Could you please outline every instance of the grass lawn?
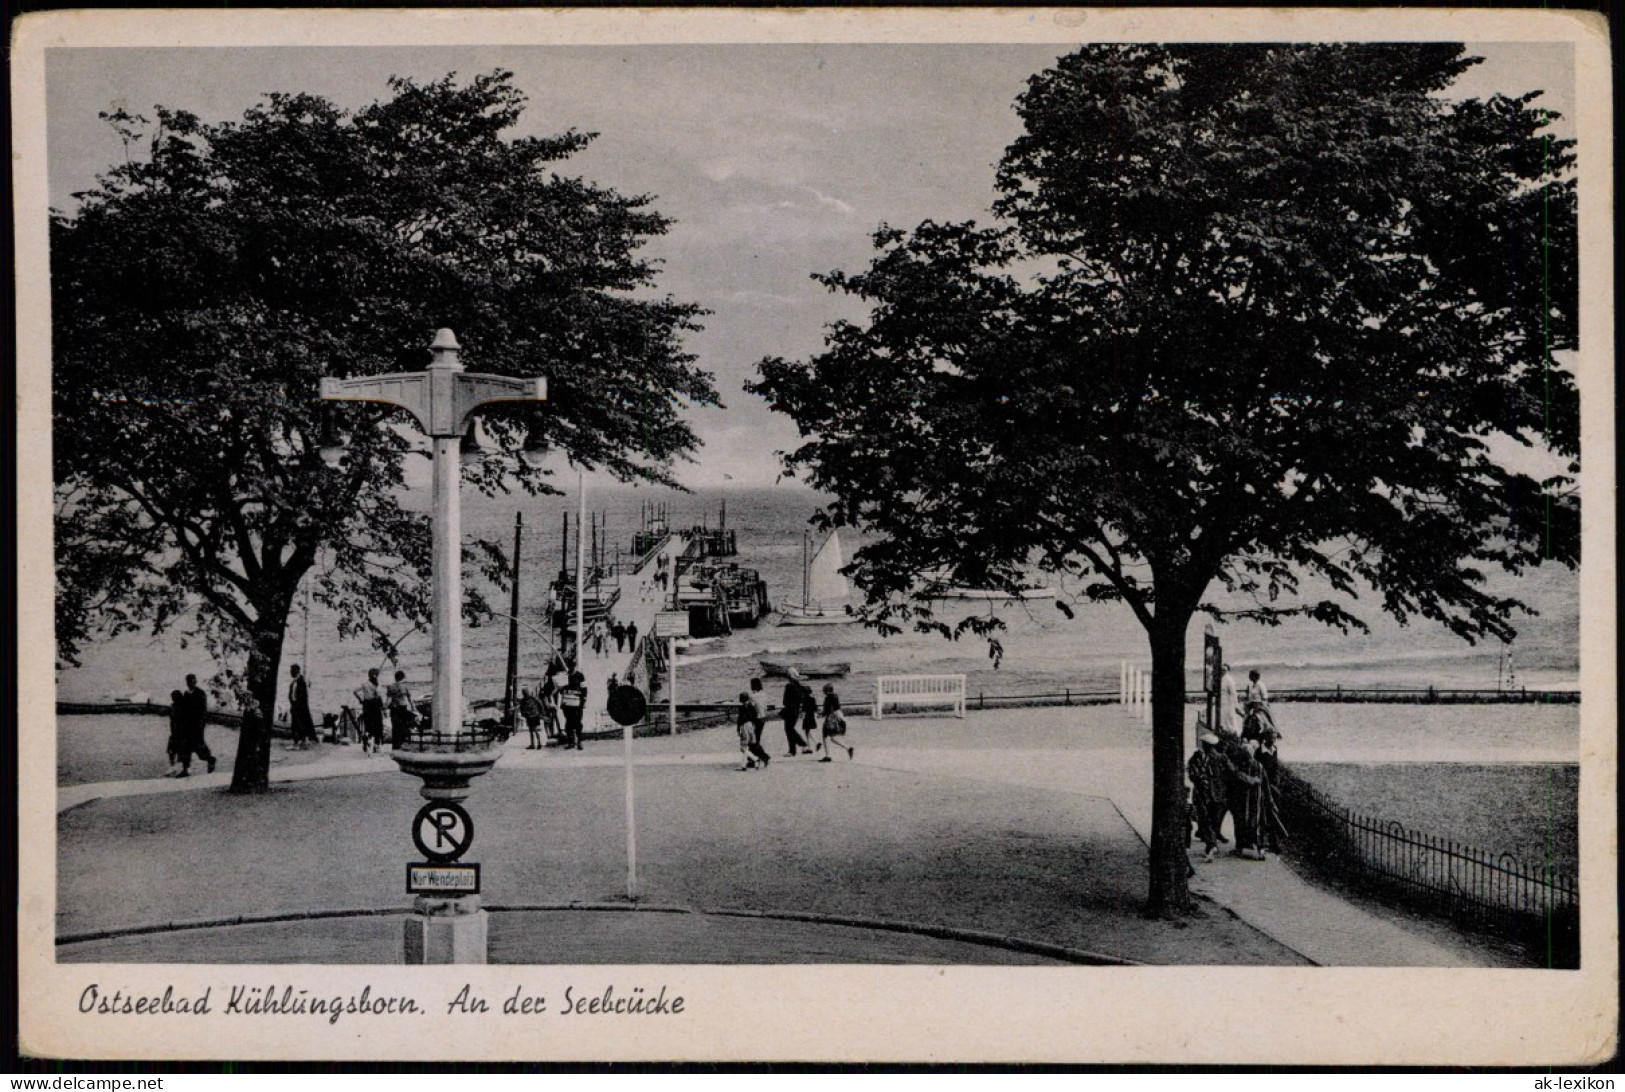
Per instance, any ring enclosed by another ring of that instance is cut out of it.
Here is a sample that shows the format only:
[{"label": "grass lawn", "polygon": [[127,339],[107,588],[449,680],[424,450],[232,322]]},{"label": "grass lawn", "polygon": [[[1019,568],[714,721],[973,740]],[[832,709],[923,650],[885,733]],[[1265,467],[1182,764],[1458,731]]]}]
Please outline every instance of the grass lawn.
[{"label": "grass lawn", "polygon": [[1525,863],[1570,870],[1578,868],[1578,808],[1579,766],[1571,764],[1515,764],[1479,765],[1450,763],[1380,764],[1324,763],[1291,763],[1291,770],[1330,799],[1374,819],[1398,821],[1413,830],[1462,843],[1489,854],[1511,853]]}]

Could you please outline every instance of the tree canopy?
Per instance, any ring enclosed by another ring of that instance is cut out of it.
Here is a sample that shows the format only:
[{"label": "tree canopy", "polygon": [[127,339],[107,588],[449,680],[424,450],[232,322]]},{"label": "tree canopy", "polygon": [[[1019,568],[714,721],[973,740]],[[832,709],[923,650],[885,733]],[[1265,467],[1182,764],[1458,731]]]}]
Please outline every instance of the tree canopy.
[{"label": "tree canopy", "polygon": [[[555,170],[595,135],[516,136],[526,100],[503,71],[464,80],[391,80],[389,97],[352,112],[309,94],[272,94],[237,121],[210,124],[179,108],[106,115],[136,154],[52,219],[54,470],[57,489],[57,654],[68,661],[95,631],[166,627],[195,608],[199,627],[222,647],[248,652],[248,683],[267,710],[274,707],[276,665],[289,606],[302,578],[313,570],[314,598],[335,611],[345,634],[384,636],[379,619],[425,620],[429,541],[426,517],[402,506],[405,460],[422,447],[404,417],[377,406],[324,406],[317,401],[318,378],[422,370],[436,328],[455,330],[469,370],[548,378],[549,402],[488,416],[488,430],[503,447],[466,473],[483,490],[553,491],[544,472],[512,457],[524,439],[623,477],[670,483],[670,465],[698,444],[682,414],[685,403],[716,403],[712,381],[681,345],[703,312],[652,291],[658,267],[639,250],[669,227],[648,196],[627,196]],[[345,444],[346,463],[329,469],[319,449],[334,439]]]},{"label": "tree canopy", "polygon": [[[1578,285],[1573,144],[1554,137],[1536,93],[1454,102],[1450,85],[1474,62],[1458,44],[1348,45],[1087,46],[1033,77],[1016,104],[1025,129],[1000,161],[994,225],[924,223],[911,231],[881,228],[869,269],[819,278],[870,305],[869,321],[832,326],[823,352],[805,361],[763,360],[755,389],[798,423],[805,440],[785,462],[835,497],[826,517],[875,533],[852,567],[877,624],[941,627],[917,595],[940,570],[972,582],[1016,587],[1028,565],[1073,575],[1091,599],[1123,599],[1148,631],[1154,678],[1154,829],[1150,907],[1160,912],[1186,905],[1182,831],[1185,634],[1196,611],[1274,622],[1299,614],[1347,629],[1363,627],[1351,599],[1368,590],[1399,620],[1430,619],[1469,639],[1511,637],[1520,603],[1485,590],[1485,570],[1578,561],[1578,390],[1556,354],[1576,347]],[[1518,445],[1558,455],[1558,474],[1532,473],[1505,455]]]}]

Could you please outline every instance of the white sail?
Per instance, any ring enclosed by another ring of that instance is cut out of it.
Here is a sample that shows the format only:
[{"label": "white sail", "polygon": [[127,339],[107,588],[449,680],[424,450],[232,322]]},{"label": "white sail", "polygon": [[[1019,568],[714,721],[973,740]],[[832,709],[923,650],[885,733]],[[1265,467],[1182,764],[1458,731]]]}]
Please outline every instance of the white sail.
[{"label": "white sail", "polygon": [[845,564],[838,537],[838,532],[832,532],[814,555],[808,565],[805,608],[810,612],[818,613],[834,610],[842,610],[850,594],[848,581],[840,571]]}]

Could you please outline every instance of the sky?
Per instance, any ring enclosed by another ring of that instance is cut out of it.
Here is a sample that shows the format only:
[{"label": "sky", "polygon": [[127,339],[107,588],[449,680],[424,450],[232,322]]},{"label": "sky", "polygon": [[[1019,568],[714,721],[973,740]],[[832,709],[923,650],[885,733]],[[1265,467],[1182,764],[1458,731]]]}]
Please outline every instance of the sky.
[{"label": "sky", "polygon": [[[677,222],[646,251],[661,261],[658,289],[711,311],[687,344],[715,378],[725,409],[691,408],[688,415],[704,446],[676,477],[691,487],[771,485],[780,473],[774,453],[797,444],[795,426],[742,389],[764,356],[803,358],[819,350],[827,323],[862,313],[812,280],[812,273],[862,269],[873,252],[869,236],[883,223],[910,228],[924,219],[989,221],[995,163],[1020,130],[1012,104],[1028,79],[1071,48],[1063,44],[988,45],[792,44],[758,45],[52,49],[47,54],[50,203],[61,210],[124,154],[119,139],[96,114],[118,107],[150,115],[154,104],[184,108],[209,121],[235,119],[271,91],[306,91],[352,109],[387,96],[389,75],[425,80],[508,69],[529,99],[520,133],[597,132],[595,143],[557,168],[627,194],[651,194],[656,209]],[[1458,85],[1462,97],[1542,89],[1547,106],[1573,117],[1572,50],[1564,43],[1479,43],[1469,48],[1486,59]]]}]

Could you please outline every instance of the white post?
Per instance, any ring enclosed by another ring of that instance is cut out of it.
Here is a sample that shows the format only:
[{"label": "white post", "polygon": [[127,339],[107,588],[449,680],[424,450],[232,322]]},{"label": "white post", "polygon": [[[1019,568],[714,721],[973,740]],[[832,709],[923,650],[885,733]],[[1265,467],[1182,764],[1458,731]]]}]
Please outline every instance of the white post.
[{"label": "white post", "polygon": [[433,625],[433,672],[432,725],[436,732],[455,733],[461,729],[462,653],[460,638],[461,578],[459,481],[461,474],[458,437],[433,437],[432,611]]},{"label": "white post", "polygon": [[636,882],[636,848],[635,793],[633,753],[633,726],[627,723],[623,728],[625,767],[625,817],[627,836],[627,898],[634,901],[637,897]]},{"label": "white post", "polygon": [[674,736],[677,732],[677,705],[676,662],[676,638],[672,637],[668,639],[668,701],[670,734]]},{"label": "white post", "polygon": [[1127,699],[1128,666],[1126,660],[1121,660],[1120,665],[1119,704],[1126,704]]},{"label": "white post", "polygon": [[1142,721],[1150,719],[1151,705],[1151,688],[1152,678],[1150,670],[1142,674],[1142,688],[1140,714]]}]

